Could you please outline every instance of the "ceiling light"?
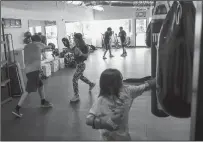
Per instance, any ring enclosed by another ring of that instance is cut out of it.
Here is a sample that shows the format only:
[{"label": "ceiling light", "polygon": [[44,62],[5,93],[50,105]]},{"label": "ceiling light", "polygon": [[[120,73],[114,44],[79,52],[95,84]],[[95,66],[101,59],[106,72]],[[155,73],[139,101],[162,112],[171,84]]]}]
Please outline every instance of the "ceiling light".
[{"label": "ceiling light", "polygon": [[93,9],[100,11],[104,11],[104,8],[101,6],[92,6]]},{"label": "ceiling light", "polygon": [[68,4],[79,5],[83,4],[83,1],[64,1]]}]

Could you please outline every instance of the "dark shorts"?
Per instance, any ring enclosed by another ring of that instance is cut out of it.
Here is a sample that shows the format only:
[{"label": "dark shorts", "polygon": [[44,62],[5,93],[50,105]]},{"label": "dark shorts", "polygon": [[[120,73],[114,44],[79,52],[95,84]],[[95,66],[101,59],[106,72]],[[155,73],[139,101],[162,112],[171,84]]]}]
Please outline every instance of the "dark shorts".
[{"label": "dark shorts", "polygon": [[125,44],[125,39],[121,39],[121,45],[124,46],[125,46],[126,42]]},{"label": "dark shorts", "polygon": [[107,51],[108,50],[110,49],[110,44],[109,43],[105,43],[105,47]]},{"label": "dark shorts", "polygon": [[27,80],[26,91],[29,93],[38,91],[36,90],[44,85],[43,84],[43,83],[40,77],[40,71],[36,71],[32,72],[26,74],[27,78]]}]

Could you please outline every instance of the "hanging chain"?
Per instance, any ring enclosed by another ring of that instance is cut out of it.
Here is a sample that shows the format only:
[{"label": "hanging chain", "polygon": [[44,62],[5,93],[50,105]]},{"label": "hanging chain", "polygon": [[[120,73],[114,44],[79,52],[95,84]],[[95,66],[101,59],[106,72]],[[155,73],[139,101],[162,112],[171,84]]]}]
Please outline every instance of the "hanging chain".
[{"label": "hanging chain", "polygon": [[178,2],[177,10],[176,19],[176,24],[179,25],[180,24],[180,20],[182,16],[182,7],[179,1]]}]

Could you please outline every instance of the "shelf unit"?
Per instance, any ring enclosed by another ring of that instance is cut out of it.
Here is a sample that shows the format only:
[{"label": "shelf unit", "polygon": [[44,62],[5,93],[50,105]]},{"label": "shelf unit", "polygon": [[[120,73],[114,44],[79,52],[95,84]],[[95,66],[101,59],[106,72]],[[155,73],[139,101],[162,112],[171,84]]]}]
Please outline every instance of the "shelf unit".
[{"label": "shelf unit", "polygon": [[[8,50],[7,44],[5,40],[4,27],[4,22],[2,19],[2,26],[1,24],[2,30],[2,39],[0,43],[1,43],[1,54],[2,56],[4,52],[4,58],[1,62],[1,106],[2,105],[12,100],[11,94],[11,90],[10,79],[9,72],[8,59],[8,55],[7,55],[9,51]],[[3,53],[2,50],[2,46],[3,48]],[[3,76],[5,77],[2,78],[2,76]],[[5,72],[5,74],[2,73]],[[2,98],[3,96],[3,100]]]}]

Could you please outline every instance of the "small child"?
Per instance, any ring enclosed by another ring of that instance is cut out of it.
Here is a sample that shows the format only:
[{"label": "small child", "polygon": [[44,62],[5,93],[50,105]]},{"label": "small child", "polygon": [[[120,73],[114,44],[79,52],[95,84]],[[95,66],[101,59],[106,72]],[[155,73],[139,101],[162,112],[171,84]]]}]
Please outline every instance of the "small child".
[{"label": "small child", "polygon": [[102,140],[115,141],[123,140],[127,141],[131,140],[130,134],[129,133],[128,122],[129,112],[134,99],[139,96],[145,91],[149,90],[152,87],[156,85],[156,79],[150,80],[143,84],[138,86],[124,85],[123,84],[123,78],[121,72],[116,69],[107,69],[101,74],[100,81],[100,93],[98,98],[96,102],[95,102],[90,110],[86,120],[86,124],[93,127],[93,129],[99,129],[100,131]]}]

